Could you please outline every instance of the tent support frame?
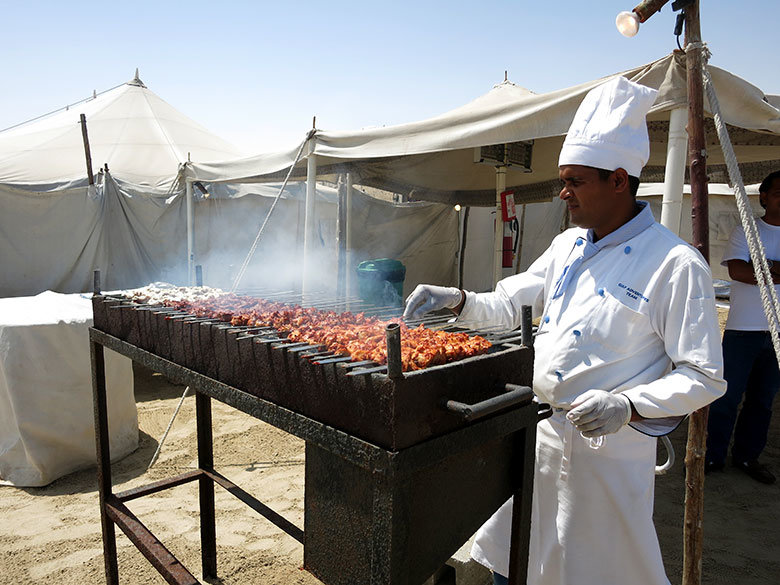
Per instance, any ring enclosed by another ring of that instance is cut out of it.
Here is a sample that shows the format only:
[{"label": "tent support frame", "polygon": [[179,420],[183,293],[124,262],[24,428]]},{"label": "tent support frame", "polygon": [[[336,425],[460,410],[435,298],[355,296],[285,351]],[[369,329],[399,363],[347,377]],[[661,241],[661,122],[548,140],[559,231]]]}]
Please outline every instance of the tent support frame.
[{"label": "tent support frame", "polygon": [[[699,10],[699,0],[685,8],[686,64],[688,96],[688,112],[689,158],[692,210],[692,228],[693,244],[709,263],[709,225],[703,95],[703,65]],[[703,511],[704,461],[706,450],[706,432],[709,407],[706,406],[690,414],[685,462],[686,467],[683,566],[682,585],[700,585],[701,581],[703,538]]]}]

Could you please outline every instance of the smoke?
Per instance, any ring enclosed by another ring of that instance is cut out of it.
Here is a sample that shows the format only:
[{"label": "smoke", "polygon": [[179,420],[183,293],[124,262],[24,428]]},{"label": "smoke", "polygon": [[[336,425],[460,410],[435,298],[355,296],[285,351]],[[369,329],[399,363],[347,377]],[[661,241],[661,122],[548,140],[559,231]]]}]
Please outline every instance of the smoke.
[{"label": "smoke", "polygon": [[[353,195],[351,214],[353,247],[346,270],[350,283],[349,296],[357,296],[359,291],[356,267],[361,261],[382,258],[399,259],[406,267],[406,278],[400,295],[394,283],[384,282],[380,292],[372,291],[383,305],[400,305],[407,294],[420,282],[450,285],[456,282],[458,240],[457,215],[450,206],[422,203],[399,205],[373,198],[356,189]],[[230,290],[279,187],[264,185],[231,186],[222,194],[219,185],[207,185],[209,197],[195,197],[195,264],[202,265],[203,285]],[[301,184],[288,185],[289,195],[279,201],[260,239],[256,250],[237,289],[249,293],[265,291],[300,291],[303,278],[303,235],[305,186]],[[313,251],[307,260],[306,291],[322,291],[333,296],[339,288],[338,273],[337,189],[319,185],[315,210]],[[186,256],[176,253],[179,263],[162,268],[160,279],[177,284],[186,284],[188,280]]]}]

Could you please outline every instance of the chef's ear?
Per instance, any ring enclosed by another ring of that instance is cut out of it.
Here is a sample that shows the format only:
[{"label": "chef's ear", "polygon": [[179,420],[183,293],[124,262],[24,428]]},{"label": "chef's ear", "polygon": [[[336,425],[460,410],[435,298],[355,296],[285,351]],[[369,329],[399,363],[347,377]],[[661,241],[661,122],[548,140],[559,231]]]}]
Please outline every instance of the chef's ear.
[{"label": "chef's ear", "polygon": [[612,176],[613,185],[617,193],[618,192],[623,192],[624,191],[630,193],[629,175],[626,170],[622,168],[617,168],[614,172]]}]

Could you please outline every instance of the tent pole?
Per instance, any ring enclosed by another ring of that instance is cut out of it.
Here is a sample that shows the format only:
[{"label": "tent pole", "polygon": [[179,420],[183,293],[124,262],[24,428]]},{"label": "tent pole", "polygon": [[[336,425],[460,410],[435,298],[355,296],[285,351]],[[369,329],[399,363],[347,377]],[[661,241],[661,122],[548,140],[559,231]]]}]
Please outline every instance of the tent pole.
[{"label": "tent pole", "polygon": [[[693,244],[709,263],[709,232],[708,199],[706,168],[706,147],[703,115],[703,72],[699,6],[699,0],[695,1],[684,9],[685,19],[686,68],[687,74],[688,104],[689,157],[692,206],[692,224]],[[692,413],[689,420],[685,462],[686,467],[683,568],[682,585],[700,585],[703,541],[703,496],[708,406]]]},{"label": "tent pole", "polygon": [[338,181],[337,214],[337,268],[336,289],[338,298],[346,296],[345,291],[346,267],[346,208],[346,178],[344,174],[340,174]]},{"label": "tent pole", "polygon": [[662,205],[661,214],[661,224],[679,236],[680,232],[681,213],[683,196],[688,136],[685,127],[687,120],[687,108],[678,108],[671,111],[670,118]]},{"label": "tent pole", "polygon": [[503,241],[505,225],[502,220],[501,205],[501,193],[506,190],[506,166],[502,165],[496,167],[496,202],[494,232],[494,253],[493,266],[494,270],[493,281],[493,289],[495,289],[496,285],[503,277]]},{"label": "tent pole", "polygon": [[81,125],[83,142],[85,151],[87,174],[88,182],[90,186],[94,185],[94,179],[92,165],[91,153],[88,136],[86,119],[85,114],[81,113],[80,116],[80,121]]},{"label": "tent pole", "polygon": [[345,225],[346,239],[345,278],[345,294],[348,298],[352,294],[353,282],[353,267],[354,263],[353,242],[353,236],[354,232],[353,227],[353,178],[351,173],[346,173],[346,192],[345,196],[346,202],[346,227]]},{"label": "tent pole", "polygon": [[311,142],[309,148],[309,153],[307,159],[307,171],[304,228],[304,249],[302,283],[302,294],[309,292],[313,283],[310,273],[313,269],[314,264],[312,254],[314,247],[314,220],[316,189],[317,164],[316,157],[313,152],[315,143]]},{"label": "tent pole", "polygon": [[194,285],[194,226],[193,201],[193,185],[191,179],[186,179],[185,183],[186,187],[185,191],[186,199],[186,218],[187,240],[187,283],[190,287]]}]

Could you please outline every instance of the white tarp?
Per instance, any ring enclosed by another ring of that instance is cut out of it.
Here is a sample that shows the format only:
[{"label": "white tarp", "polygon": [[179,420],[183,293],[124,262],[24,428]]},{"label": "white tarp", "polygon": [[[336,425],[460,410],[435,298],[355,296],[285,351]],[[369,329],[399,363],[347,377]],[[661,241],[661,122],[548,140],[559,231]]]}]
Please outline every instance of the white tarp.
[{"label": "white tarp", "polygon": [[[190,158],[205,160],[239,156],[239,151],[177,111],[135,79],[74,107],[0,132],[0,297],[35,294],[48,289],[63,292],[80,292],[91,289],[92,270],[101,269],[104,274],[104,288],[128,288],[159,279],[161,267],[186,262],[186,229],[182,185],[179,179],[179,166]],[[95,186],[89,190],[80,114],[86,115]]]},{"label": "white tarp", "polygon": [[[485,95],[453,111],[419,122],[352,132],[316,131],[305,151],[317,155],[318,177],[346,170],[354,174],[354,183],[383,188],[425,199],[472,205],[494,205],[496,179],[493,165],[474,164],[474,147],[534,140],[531,173],[515,167],[508,168],[506,186],[529,200],[549,199],[557,193],[557,159],[562,139],[583,96],[604,78],[549,93],[537,94],[508,82],[501,83]],[[758,88],[724,70],[710,66],[724,119],[728,124],[743,130],[734,146],[741,164],[780,160],[780,112]],[[660,91],[648,119],[651,125],[651,153],[646,180],[659,180],[648,175],[664,171],[669,110],[688,106],[684,55],[674,53],[647,65],[620,74]],[[297,149],[218,163],[194,163],[187,165],[186,174],[193,179],[236,182],[277,180],[281,171],[293,163]],[[708,163],[712,169],[724,161],[716,143],[708,136]],[[293,176],[299,178],[305,176],[306,163],[299,162]]]},{"label": "white tarp", "polygon": [[[91,300],[76,294],[64,295],[48,291],[36,296],[0,300],[0,485],[43,486],[64,475],[96,463],[90,356],[87,328],[92,324]],[[106,349],[105,356],[111,460],[122,458],[138,447],[138,422],[133,390],[133,374],[130,360]]]},{"label": "white tarp", "polygon": [[[553,238],[566,228],[566,206],[557,198],[549,202],[525,205],[525,217],[522,241],[518,247],[521,255],[517,270],[523,271],[548,247]],[[469,219],[465,260],[465,289],[482,292],[492,289],[492,267],[483,260],[493,252],[493,210],[488,208],[472,208]],[[710,248],[710,261],[714,279],[729,280],[727,269],[719,264],[732,229],[741,223],[732,188],[724,184],[709,184],[708,189]],[[661,219],[663,184],[655,183],[640,184],[638,197],[648,201],[657,221]],[[680,237],[691,244],[692,237],[690,186],[686,184],[684,188]],[[761,217],[764,212],[758,201],[758,184],[745,186],[755,217]],[[523,207],[517,206],[518,220],[522,219]]]},{"label": "white tarp", "polygon": [[[385,257],[397,259],[406,265],[405,293],[409,292],[407,284],[426,277],[447,284],[456,278],[457,263],[452,262],[458,250],[458,217],[451,205],[421,202],[403,205],[377,199],[355,189],[352,198],[352,271],[361,261]],[[269,197],[244,196],[239,198],[224,199],[212,196],[196,203],[196,262],[203,267],[204,283],[229,289],[273,200]],[[288,185],[288,196],[279,202],[241,283],[241,288],[273,288],[290,290],[299,285],[301,271],[304,183]],[[314,219],[316,271],[312,276],[317,289],[335,289],[338,266],[337,189],[318,184]],[[251,185],[247,189],[263,192],[264,185]],[[220,186],[208,185],[209,192]]]}]

